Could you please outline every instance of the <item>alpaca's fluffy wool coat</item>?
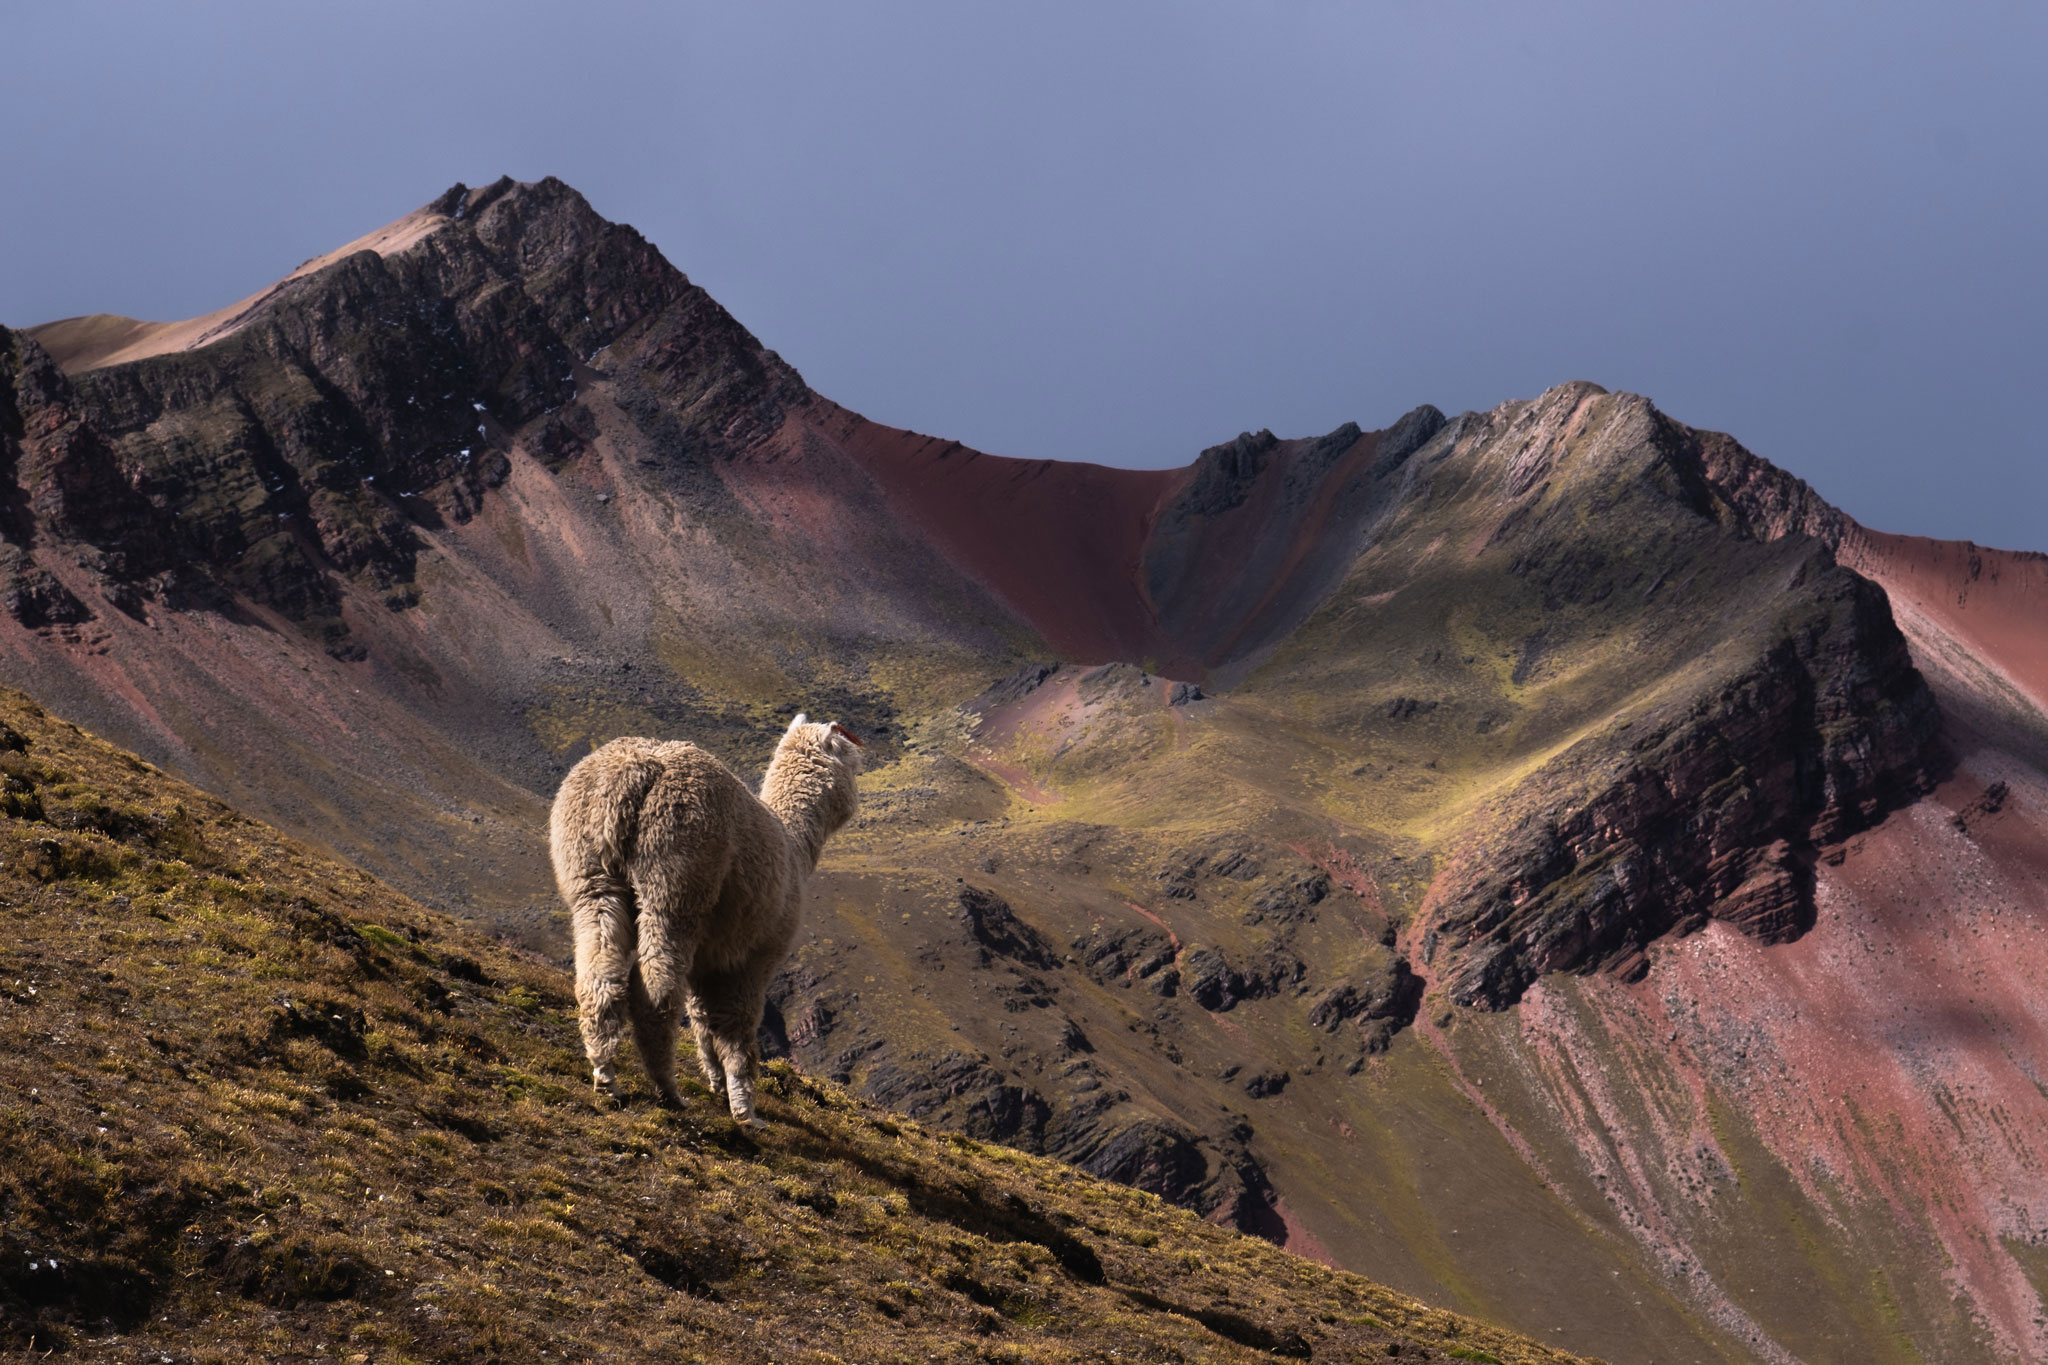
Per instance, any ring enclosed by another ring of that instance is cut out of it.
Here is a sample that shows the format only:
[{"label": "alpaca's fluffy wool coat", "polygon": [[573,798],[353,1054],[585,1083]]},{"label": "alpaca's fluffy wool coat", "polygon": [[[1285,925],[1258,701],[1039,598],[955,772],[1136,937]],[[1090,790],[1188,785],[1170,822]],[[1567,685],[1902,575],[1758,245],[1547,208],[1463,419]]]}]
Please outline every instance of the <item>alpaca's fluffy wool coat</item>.
[{"label": "alpaca's fluffy wool coat", "polygon": [[758,798],[718,760],[692,744],[629,737],[608,743],[579,762],[564,781],[551,810],[551,854],[559,888],[571,912],[580,1021],[596,1087],[611,1088],[615,1055],[628,1020],[649,1073],[666,1101],[681,1103],[674,1076],[679,1015],[688,1013],[704,1073],[714,1092],[725,1091],[733,1116],[752,1123],[758,1032],[768,985],[798,931],[801,889],[829,836],[854,816],[859,744],[842,728],[798,716],[779,743]]}]

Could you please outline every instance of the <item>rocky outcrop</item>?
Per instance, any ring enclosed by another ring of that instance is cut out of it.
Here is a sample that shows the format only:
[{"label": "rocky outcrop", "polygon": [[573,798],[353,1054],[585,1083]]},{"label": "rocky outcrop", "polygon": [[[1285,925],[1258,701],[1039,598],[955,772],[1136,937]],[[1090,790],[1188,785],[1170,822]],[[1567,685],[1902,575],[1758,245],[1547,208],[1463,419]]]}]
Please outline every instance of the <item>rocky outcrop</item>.
[{"label": "rocky outcrop", "polygon": [[1404,462],[1436,436],[1448,424],[1445,415],[1433,405],[1424,404],[1403,415],[1396,423],[1381,434],[1376,445],[1372,474],[1376,478],[1383,478],[1399,469]]},{"label": "rocky outcrop", "polygon": [[1311,1005],[1307,1018],[1311,1026],[1331,1033],[1348,1023],[1359,1032],[1367,1054],[1385,1051],[1395,1033],[1413,1021],[1422,997],[1422,985],[1406,958],[1389,953],[1360,965],[1344,980],[1322,992]]},{"label": "rocky outcrop", "polygon": [[964,884],[958,892],[957,901],[969,935],[977,946],[983,967],[998,956],[1021,966],[1043,971],[1057,969],[1063,960],[1048,939],[1036,929],[1017,918],[1007,901],[993,892]]},{"label": "rocky outcrop", "polygon": [[1039,661],[1026,664],[1015,672],[994,683],[970,704],[970,709],[984,713],[1022,700],[1058,672],[1060,665],[1057,661]]},{"label": "rocky outcrop", "polygon": [[957,1052],[936,1056],[917,1052],[885,1059],[867,1069],[858,1088],[866,1098],[913,1117],[942,1117],[948,1126],[983,1140],[1001,1142],[1035,1151],[1043,1150],[1044,1134],[1053,1109],[1039,1093],[989,1065],[989,1059]]},{"label": "rocky outcrop", "polygon": [[1204,883],[1222,879],[1238,882],[1250,881],[1260,875],[1260,863],[1251,853],[1231,842],[1226,841],[1182,853],[1159,869],[1157,878],[1165,895],[1172,899],[1195,900],[1201,896]]},{"label": "rocky outcrop", "polygon": [[[1270,429],[1254,433],[1241,433],[1235,440],[1202,450],[1193,463],[1185,491],[1159,519],[1158,530],[1168,536],[1184,530],[1198,519],[1217,516],[1243,504],[1280,443]],[[1350,436],[1355,441],[1358,429],[1350,427]]]},{"label": "rocky outcrop", "polygon": [[1102,1142],[1076,1142],[1071,1136],[1053,1148],[1051,1152],[1091,1173],[1156,1194],[1171,1202],[1190,1205],[1209,1176],[1209,1163],[1196,1136],[1180,1125],[1166,1118],[1150,1117],[1122,1126]]},{"label": "rocky outcrop", "polygon": [[1219,951],[1206,947],[1196,947],[1188,950],[1181,958],[1181,981],[1190,998],[1203,1009],[1212,1012],[1226,1012],[1246,996],[1246,982]]},{"label": "rocky outcrop", "polygon": [[1855,522],[1823,499],[1804,481],[1746,450],[1731,437],[1721,433],[1678,429],[1676,434],[1714,492],[1739,515],[1746,531],[1757,539],[1773,540],[1789,535],[1806,535],[1836,550],[1857,527]]},{"label": "rocky outcrop", "polygon": [[1442,427],[1443,415],[1427,407],[1410,412],[1385,433],[1367,433],[1349,422],[1316,439],[1282,441],[1266,430],[1202,451],[1175,495],[1161,506],[1143,550],[1143,591],[1166,635],[1225,682],[1299,624],[1334,588],[1351,564],[1373,516],[1384,506],[1401,462]]},{"label": "rocky outcrop", "polygon": [[74,625],[93,618],[93,609],[60,581],[41,557],[55,555],[78,569],[105,600],[133,613],[144,593],[162,590],[183,558],[174,523],[136,492],[135,476],[78,399],[70,383],[32,338],[0,327],[0,561],[0,602],[22,626]]},{"label": "rocky outcrop", "polygon": [[1311,870],[1294,876],[1266,890],[1253,900],[1245,915],[1248,924],[1262,924],[1272,921],[1283,925],[1297,923],[1313,918],[1315,907],[1330,895],[1334,885],[1328,875],[1320,870]]},{"label": "rocky outcrop", "polygon": [[1104,983],[1148,979],[1171,967],[1177,954],[1177,946],[1165,932],[1146,925],[1130,925],[1119,928],[1100,927],[1092,934],[1075,940],[1071,946],[1087,969]]}]

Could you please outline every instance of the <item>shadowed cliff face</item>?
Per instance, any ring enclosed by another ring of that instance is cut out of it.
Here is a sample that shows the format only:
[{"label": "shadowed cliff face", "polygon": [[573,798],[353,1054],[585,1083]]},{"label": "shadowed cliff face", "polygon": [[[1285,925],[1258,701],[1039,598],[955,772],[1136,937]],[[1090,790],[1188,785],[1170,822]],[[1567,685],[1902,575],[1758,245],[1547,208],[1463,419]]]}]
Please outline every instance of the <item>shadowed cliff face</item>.
[{"label": "shadowed cliff face", "polygon": [[1697,437],[1639,399],[1571,385],[1537,401],[1466,420],[1423,447],[1342,591],[1322,610],[1344,623],[1333,632],[1314,621],[1252,690],[1293,694],[1319,681],[1340,697],[1346,690],[1311,650],[1342,658],[1339,632],[1406,655],[1399,670],[1414,691],[1389,719],[1429,730],[1441,748],[1427,762],[1471,774],[1464,829],[1419,924],[1421,955],[1458,1003],[1503,1008],[1543,973],[1604,965],[1639,974],[1646,945],[1676,926],[1721,917],[1768,942],[1795,937],[1813,922],[1812,865],[1816,848],[1865,826],[1928,786],[1938,715],[1877,585],[1837,566],[1825,546],[1802,536],[1769,541],[1716,486]]},{"label": "shadowed cliff face", "polygon": [[[1249,432],[1167,472],[1005,458],[871,422],[824,399],[650,247],[556,181],[460,188],[236,307],[186,325],[85,318],[0,337],[0,658],[45,702],[430,900],[555,954],[564,950],[543,853],[544,804],[575,757],[623,732],[688,736],[751,773],[795,709],[844,721],[870,743],[862,818],[829,848],[766,1031],[771,1047],[894,1108],[1081,1165],[1316,1255],[1545,1333],[1559,1299],[1589,1304],[1560,1342],[1623,1359],[1673,1341],[1715,1360],[1889,1349],[1899,1330],[1946,1359],[2013,1337],[2013,1259],[1957,1257],[1968,1238],[2020,1225],[1987,1213],[1948,1220],[1939,1247],[1902,1235],[1864,1256],[1813,1188],[1800,1265],[1857,1268],[1830,1346],[1797,1345],[1797,1308],[1742,1304],[1740,1267],[1775,1255],[1791,1146],[1763,1091],[1728,1069],[1616,1061],[1616,1050],[1717,1043],[1656,1021],[1717,981],[1742,1029],[1800,1008],[1779,984],[1736,999],[1724,964],[1842,931],[1840,858],[1942,800],[1987,800],[1952,765],[2034,764],[2044,665],[2032,559],[1874,537],[1728,438],[1677,425],[1643,399],[1579,384],[1455,419],[1423,406],[1387,427],[1296,440]],[[1558,1058],[1693,1098],[1740,1179],[1696,1221],[1668,1181],[1616,1196],[1609,1143],[1679,1142],[1619,1102],[1592,1119]],[[1914,1297],[1903,1328],[1885,1279],[1939,1273],[1946,1257],[2004,1325],[1987,1336]],[[1598,1002],[1603,1030],[1579,1030],[1562,1002]],[[1870,1016],[1854,1046],[1883,1049],[1894,1022]]]},{"label": "shadowed cliff face", "polygon": [[32,341],[0,327],[0,478],[6,481],[0,527],[5,543],[0,605],[26,627],[74,626],[91,618],[92,611],[32,558],[38,539],[71,547],[72,556],[99,578],[109,602],[132,612],[144,592],[168,585],[181,558],[176,521],[149,504],[132,485],[118,453],[49,358]]}]

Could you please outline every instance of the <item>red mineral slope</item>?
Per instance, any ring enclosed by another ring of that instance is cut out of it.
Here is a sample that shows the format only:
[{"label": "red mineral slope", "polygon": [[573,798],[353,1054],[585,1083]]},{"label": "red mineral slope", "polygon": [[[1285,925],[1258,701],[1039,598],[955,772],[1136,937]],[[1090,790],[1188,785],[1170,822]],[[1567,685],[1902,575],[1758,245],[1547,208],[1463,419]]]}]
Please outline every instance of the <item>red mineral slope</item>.
[{"label": "red mineral slope", "polygon": [[1843,564],[1883,584],[1897,606],[1924,617],[2041,710],[2048,713],[2048,554],[1985,549],[1972,543],[1858,530],[1844,537],[1837,554]]},{"label": "red mineral slope", "polygon": [[1425,443],[1444,423],[1434,408],[1417,409],[1386,432],[1366,432],[1349,423],[1320,438],[1281,440],[1262,430],[1206,450],[1190,466],[1168,470],[1117,469],[1079,462],[1006,458],[873,422],[815,396],[777,437],[770,478],[788,479],[793,468],[817,474],[822,456],[836,455],[865,473],[893,517],[1032,626],[1057,653],[1074,663],[1136,662],[1167,676],[1188,679],[1241,676],[1313,611],[1346,572],[1371,521],[1382,511],[1386,485],[1374,479]]},{"label": "red mineral slope", "polygon": [[[2048,1237],[2048,1101],[2040,1059],[2048,1054],[2048,847],[2048,780],[2015,764],[1966,769],[1934,795],[1849,844],[1839,865],[1819,869],[1817,926],[1794,944],[1766,946],[1721,923],[1662,947],[1645,982],[1544,980],[1526,997],[1517,1022],[1529,1078],[1604,1194],[1654,1259],[1725,1327],[1760,1341],[1767,1358],[1828,1359],[1835,1315],[1857,1316],[1862,1297],[1906,1299],[1909,1318],[1950,1317],[1955,1334],[1988,1338],[1999,1356],[2048,1359],[2048,1332],[2024,1259]],[[1758,1141],[1806,1202],[1805,1243],[1779,1246],[1768,1264],[1745,1264],[1725,1246],[1731,1203],[1756,1200],[1765,1183],[1737,1131]],[[1870,1280],[1822,1310],[1830,1258],[1815,1245],[1868,1238]],[[2006,783],[1997,812],[1984,811],[1986,781]]]},{"label": "red mineral slope", "polygon": [[1154,667],[1178,676],[1198,675],[1200,668],[1163,634],[1138,585],[1141,558],[1158,509],[1187,479],[1187,470],[1128,470],[1077,462],[1015,459],[984,454],[955,442],[888,427],[820,400],[816,427],[840,444],[881,485],[894,511],[1039,630],[1056,652],[1078,662],[1154,659]]},{"label": "red mineral slope", "polygon": [[1941,706],[1951,769],[1933,793],[1824,853],[1816,870],[1816,925],[1796,941],[1769,947],[1723,923],[1655,945],[1646,980],[1546,977],[1524,998],[1503,1051],[1431,1035],[1469,1076],[1504,1065],[1519,1078],[1528,1105],[1491,1116],[1540,1171],[1561,1191],[1581,1176],[1694,1306],[1766,1360],[1828,1361],[1877,1322],[1913,1321],[1915,1346],[1928,1358],[2048,1359],[2048,1327],[2039,1290],[2048,1237],[2048,849],[2048,556],[1869,531],[1831,513],[1778,524],[1780,535],[1801,528],[1834,544],[1839,561],[1886,587],[1895,617]]}]

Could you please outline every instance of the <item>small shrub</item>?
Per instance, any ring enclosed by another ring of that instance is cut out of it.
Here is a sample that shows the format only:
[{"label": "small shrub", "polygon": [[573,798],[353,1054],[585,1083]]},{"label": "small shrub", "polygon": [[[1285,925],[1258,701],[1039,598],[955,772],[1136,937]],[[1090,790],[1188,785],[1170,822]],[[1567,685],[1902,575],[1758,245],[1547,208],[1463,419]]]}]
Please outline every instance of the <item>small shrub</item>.
[{"label": "small shrub", "polygon": [[375,1285],[378,1276],[359,1246],[339,1236],[290,1236],[249,1238],[228,1252],[227,1268],[246,1296],[279,1308],[309,1301],[333,1301],[360,1298]]},{"label": "small shrub", "polygon": [[406,951],[410,946],[404,937],[379,925],[364,923],[355,925],[356,932],[365,940],[392,951]]}]

